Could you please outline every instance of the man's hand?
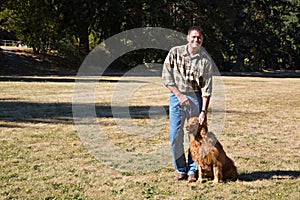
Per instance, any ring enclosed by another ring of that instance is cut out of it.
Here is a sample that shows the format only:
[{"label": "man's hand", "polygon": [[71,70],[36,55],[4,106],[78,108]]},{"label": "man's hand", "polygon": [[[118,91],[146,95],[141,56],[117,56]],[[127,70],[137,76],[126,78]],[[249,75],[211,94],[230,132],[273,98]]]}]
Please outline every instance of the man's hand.
[{"label": "man's hand", "polygon": [[190,107],[190,103],[186,95],[182,94],[178,89],[176,86],[167,86],[171,92],[175,94],[180,102],[180,106],[185,106]]},{"label": "man's hand", "polygon": [[199,116],[199,121],[200,125],[206,125],[207,123],[207,115],[206,117],[207,113],[208,107],[210,100],[210,96],[206,97],[204,97],[206,96],[202,97],[202,109]]},{"label": "man's hand", "polygon": [[181,94],[181,95],[178,96],[178,98],[180,102],[180,106],[185,106],[190,107],[190,104],[189,100],[186,95]]},{"label": "man's hand", "polygon": [[206,113],[202,112],[201,112],[199,116],[199,123],[200,125],[204,125],[207,124],[207,120]]}]

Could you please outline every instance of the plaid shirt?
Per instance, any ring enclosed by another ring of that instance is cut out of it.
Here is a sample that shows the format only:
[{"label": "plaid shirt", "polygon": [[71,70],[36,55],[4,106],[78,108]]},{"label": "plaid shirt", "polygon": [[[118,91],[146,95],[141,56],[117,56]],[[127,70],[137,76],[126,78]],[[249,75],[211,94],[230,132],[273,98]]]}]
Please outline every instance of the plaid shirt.
[{"label": "plaid shirt", "polygon": [[176,86],[180,92],[189,92],[202,91],[202,96],[211,96],[212,90],[212,70],[214,62],[208,54],[203,47],[200,48],[199,53],[192,57],[191,58],[187,50],[188,45],[183,45],[174,47],[170,50],[165,60],[163,67],[162,76],[165,86]]}]

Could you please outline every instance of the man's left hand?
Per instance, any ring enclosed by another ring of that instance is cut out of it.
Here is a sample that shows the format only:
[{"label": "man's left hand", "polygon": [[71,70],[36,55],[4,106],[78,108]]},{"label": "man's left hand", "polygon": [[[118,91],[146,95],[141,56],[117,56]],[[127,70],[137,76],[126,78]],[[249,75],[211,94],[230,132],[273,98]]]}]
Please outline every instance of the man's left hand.
[{"label": "man's left hand", "polygon": [[207,113],[201,112],[199,116],[199,124],[202,125],[206,124],[207,123],[207,119],[206,114]]}]

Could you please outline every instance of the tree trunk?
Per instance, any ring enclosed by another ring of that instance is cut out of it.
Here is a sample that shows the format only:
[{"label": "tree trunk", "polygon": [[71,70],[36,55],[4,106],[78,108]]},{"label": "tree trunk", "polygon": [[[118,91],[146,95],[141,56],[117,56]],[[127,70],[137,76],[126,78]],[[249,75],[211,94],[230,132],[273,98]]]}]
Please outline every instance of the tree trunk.
[{"label": "tree trunk", "polygon": [[85,54],[88,54],[89,52],[89,45],[88,30],[89,24],[87,23],[83,24],[82,24],[80,28],[79,34],[80,46],[80,51]]}]

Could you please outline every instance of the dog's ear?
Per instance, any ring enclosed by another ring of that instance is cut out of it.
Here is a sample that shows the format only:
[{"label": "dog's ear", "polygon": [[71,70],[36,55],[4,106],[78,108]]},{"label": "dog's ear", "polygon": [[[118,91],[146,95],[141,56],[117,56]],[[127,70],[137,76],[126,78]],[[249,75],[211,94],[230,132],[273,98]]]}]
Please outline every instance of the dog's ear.
[{"label": "dog's ear", "polygon": [[199,125],[200,130],[200,134],[203,139],[207,134],[208,129],[206,125]]}]

